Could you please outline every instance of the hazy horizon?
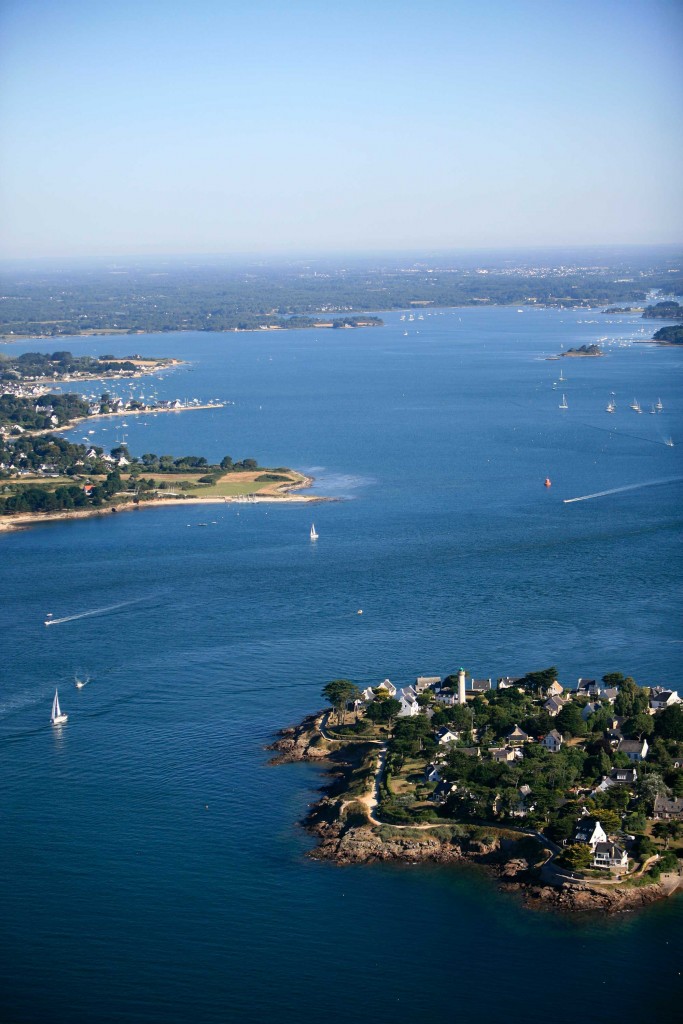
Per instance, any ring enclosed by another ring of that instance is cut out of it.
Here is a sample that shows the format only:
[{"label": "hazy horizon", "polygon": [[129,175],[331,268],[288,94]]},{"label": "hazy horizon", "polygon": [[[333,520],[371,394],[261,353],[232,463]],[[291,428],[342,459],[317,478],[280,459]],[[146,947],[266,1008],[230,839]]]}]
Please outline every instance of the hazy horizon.
[{"label": "hazy horizon", "polygon": [[6,0],[1,13],[2,50],[0,133],[5,158],[0,173],[1,259],[235,258],[306,258],[360,255],[676,246],[683,240],[682,156],[683,74],[680,64],[683,9],[675,0],[656,0],[648,4],[580,0],[568,7],[527,0],[474,3],[438,1],[421,10],[403,0],[314,4],[257,0],[247,9],[217,0],[149,0],[141,5],[125,0],[109,6],[66,0],[56,7],[44,0]]}]

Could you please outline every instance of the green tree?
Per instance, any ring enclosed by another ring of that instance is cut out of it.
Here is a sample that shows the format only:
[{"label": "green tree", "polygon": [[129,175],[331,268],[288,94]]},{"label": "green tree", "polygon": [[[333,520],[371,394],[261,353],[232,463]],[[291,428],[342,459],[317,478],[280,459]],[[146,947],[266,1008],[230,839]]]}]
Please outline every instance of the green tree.
[{"label": "green tree", "polygon": [[678,839],[683,833],[683,823],[676,821],[667,821],[665,822],[657,822],[653,827],[652,831],[656,838],[665,839],[665,849],[668,850],[671,839]]},{"label": "green tree", "polygon": [[655,717],[655,730],[656,734],[666,739],[671,739],[681,741],[683,740],[683,704],[674,704],[657,713]]},{"label": "green tree", "polygon": [[602,678],[603,683],[610,688],[615,687],[619,687],[624,683],[625,679],[624,675],[619,672],[606,673]]},{"label": "green tree", "polygon": [[649,702],[649,688],[639,686],[631,677],[627,677],[621,685],[613,707],[617,715],[627,718],[631,718],[642,712],[647,713]]},{"label": "green tree", "polygon": [[665,784],[661,775],[655,772],[650,772],[639,780],[637,787],[638,794],[645,802],[647,806],[652,809],[656,796],[667,796],[669,792]]},{"label": "green tree", "polygon": [[585,844],[573,844],[567,847],[560,858],[566,866],[574,870],[582,870],[590,867],[592,859],[592,853],[590,847]]},{"label": "green tree", "polygon": [[338,723],[340,724],[344,722],[346,703],[360,698],[361,694],[357,686],[348,679],[338,679],[330,682],[324,687],[322,691],[323,697],[331,703],[336,713]]},{"label": "green tree", "polygon": [[652,716],[644,712],[640,712],[624,722],[622,726],[622,732],[626,737],[641,739],[652,735],[655,727]]},{"label": "green tree", "polygon": [[545,691],[553,682],[557,680],[558,670],[554,665],[544,670],[534,671],[527,674],[520,683],[523,687],[527,688],[534,692]]},{"label": "green tree", "polygon": [[400,712],[401,705],[399,701],[394,698],[389,697],[383,698],[378,696],[368,707],[366,711],[366,716],[376,724],[385,724],[390,728]]},{"label": "green tree", "polygon": [[573,702],[563,707],[556,717],[557,727],[560,732],[564,735],[575,736],[581,736],[587,734],[587,728],[578,706]]}]

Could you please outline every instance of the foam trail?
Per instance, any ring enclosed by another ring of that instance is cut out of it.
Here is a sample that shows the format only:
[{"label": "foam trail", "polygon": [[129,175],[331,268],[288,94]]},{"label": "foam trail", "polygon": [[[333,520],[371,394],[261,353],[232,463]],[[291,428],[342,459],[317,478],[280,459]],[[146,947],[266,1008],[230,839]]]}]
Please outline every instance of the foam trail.
[{"label": "foam trail", "polygon": [[98,615],[113,611],[126,606],[146,600],[146,598],[140,598],[118,603],[113,605],[87,611],[73,615],[64,617],[46,620],[44,625],[49,626],[56,624],[62,624],[77,620],[86,617]]},{"label": "foam trail", "polygon": [[682,477],[675,477],[629,485],[568,499],[563,499],[564,504],[588,500],[600,497],[629,491],[642,488],[670,483],[678,482],[683,479]]}]

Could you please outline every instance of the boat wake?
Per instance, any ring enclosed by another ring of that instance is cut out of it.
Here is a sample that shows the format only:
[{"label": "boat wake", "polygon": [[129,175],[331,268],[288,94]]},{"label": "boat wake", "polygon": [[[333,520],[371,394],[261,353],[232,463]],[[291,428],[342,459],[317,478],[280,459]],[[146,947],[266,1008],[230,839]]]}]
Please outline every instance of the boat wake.
[{"label": "boat wake", "polygon": [[95,609],[90,610],[76,614],[59,618],[49,618],[45,620],[45,626],[52,626],[56,624],[63,624],[84,618],[108,613],[127,606],[146,600],[146,598],[138,598]]},{"label": "boat wake", "polygon": [[579,502],[601,497],[648,487],[662,485],[670,483],[680,482],[683,477],[674,477],[624,486],[590,494],[562,500],[564,504]]}]

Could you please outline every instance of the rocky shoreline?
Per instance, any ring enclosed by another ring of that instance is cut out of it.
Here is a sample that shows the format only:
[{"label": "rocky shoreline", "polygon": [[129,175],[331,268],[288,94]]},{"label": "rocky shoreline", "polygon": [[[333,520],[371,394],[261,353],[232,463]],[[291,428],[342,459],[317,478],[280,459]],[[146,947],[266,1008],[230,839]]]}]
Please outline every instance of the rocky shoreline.
[{"label": "rocky shoreline", "polygon": [[584,880],[573,880],[545,867],[551,853],[537,837],[495,827],[462,825],[446,820],[439,825],[403,826],[384,824],[373,817],[365,802],[347,792],[348,770],[358,752],[349,748],[368,748],[368,743],[345,743],[326,738],[319,728],[323,714],[309,716],[298,726],[282,730],[277,741],[267,748],[277,753],[270,763],[308,762],[320,764],[328,778],[321,798],[312,805],[301,825],[319,841],[309,854],[310,858],[330,861],[340,866],[395,862],[417,865],[424,863],[450,865],[459,863],[479,866],[495,879],[501,890],[519,894],[526,907],[576,913],[614,914],[634,911],[672,895],[678,882],[646,884],[638,887],[616,887]]}]

